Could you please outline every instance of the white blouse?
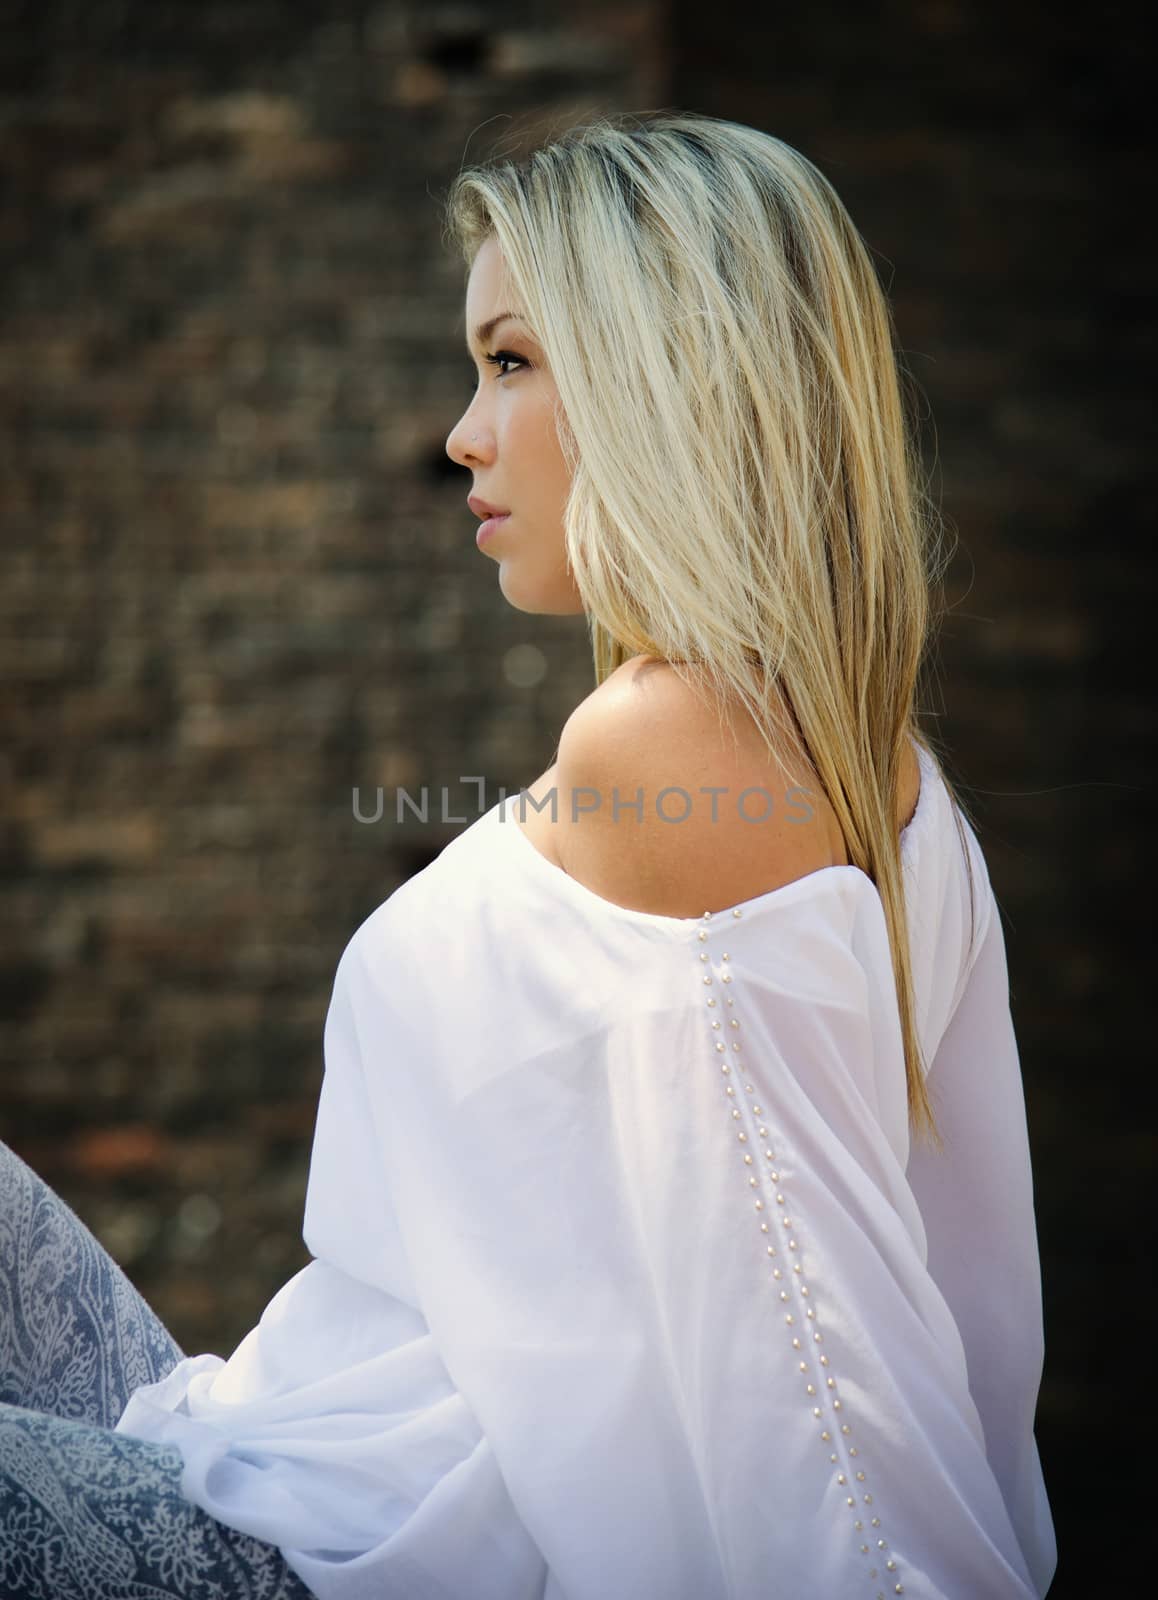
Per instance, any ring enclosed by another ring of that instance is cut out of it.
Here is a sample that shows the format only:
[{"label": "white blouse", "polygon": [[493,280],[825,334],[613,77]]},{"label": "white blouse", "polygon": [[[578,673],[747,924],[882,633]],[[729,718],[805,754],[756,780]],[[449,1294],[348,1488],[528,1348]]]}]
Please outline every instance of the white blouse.
[{"label": "white blouse", "polygon": [[974,874],[975,922],[963,852],[935,759],[921,750],[921,798],[901,841],[918,1017],[944,1154],[910,1143],[901,1034],[882,903],[871,879],[856,866],[831,866],[701,919],[643,913],[608,902],[541,855],[515,821],[516,796],[495,804],[365,919],[342,952],[324,1028],[325,1061],[302,1232],[313,1259],[281,1288],[231,1357],[197,1354],[131,1396],[116,1431],[180,1446],[184,1494],[226,1524],[274,1543],[320,1600],[874,1600],[1024,1600],[1045,1595],[1056,1566],[1055,1538],[1032,1427],[1043,1359],[1042,1299],[1025,1110],[1000,918],[976,834],[963,822]]}]

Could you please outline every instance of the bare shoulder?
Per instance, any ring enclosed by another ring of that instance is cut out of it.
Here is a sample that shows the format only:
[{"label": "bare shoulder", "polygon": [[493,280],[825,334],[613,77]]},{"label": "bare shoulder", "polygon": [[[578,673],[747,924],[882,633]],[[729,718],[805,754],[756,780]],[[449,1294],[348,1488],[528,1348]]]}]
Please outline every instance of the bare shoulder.
[{"label": "bare shoulder", "polygon": [[736,716],[736,738],[721,722],[708,696],[699,694],[666,663],[635,656],[578,705],[562,729],[555,766],[547,773],[558,807],[550,822],[540,813],[531,838],[557,865],[602,897],[630,908],[669,916],[696,916],[764,893],[818,869],[845,861],[839,830],[811,770],[790,752],[770,752],[744,714]]}]

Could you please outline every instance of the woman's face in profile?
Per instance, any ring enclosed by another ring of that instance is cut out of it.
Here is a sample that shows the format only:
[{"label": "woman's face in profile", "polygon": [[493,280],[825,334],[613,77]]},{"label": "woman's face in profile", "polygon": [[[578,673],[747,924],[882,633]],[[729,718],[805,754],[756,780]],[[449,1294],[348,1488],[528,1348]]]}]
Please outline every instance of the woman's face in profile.
[{"label": "woman's face in profile", "polygon": [[581,600],[566,563],[562,518],[571,479],[556,431],[553,410],[558,392],[539,347],[518,317],[499,321],[479,339],[477,330],[505,312],[517,310],[517,303],[507,289],[503,257],[493,236],[480,246],[469,276],[466,300],[467,345],[478,370],[477,388],[465,413],[447,438],[447,456],[474,473],[469,493],[510,514],[487,533],[480,550],[498,563],[500,588],[508,602],[519,610],[540,614],[570,614],[583,611]]}]

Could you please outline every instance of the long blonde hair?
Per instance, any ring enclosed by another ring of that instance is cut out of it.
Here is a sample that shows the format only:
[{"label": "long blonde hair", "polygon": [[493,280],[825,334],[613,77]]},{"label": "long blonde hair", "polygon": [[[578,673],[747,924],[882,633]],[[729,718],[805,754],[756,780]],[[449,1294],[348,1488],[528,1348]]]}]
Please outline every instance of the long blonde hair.
[{"label": "long blonde hair", "polygon": [[[485,238],[496,238],[522,316],[543,351],[558,390],[556,423],[572,476],[564,520],[567,554],[589,623],[597,684],[634,654],[665,658],[730,724],[729,705],[746,706],[775,759],[797,737],[842,829],[849,857],[876,885],[887,922],[902,1032],[911,1127],[942,1145],[928,1094],[914,1007],[896,806],[900,768],[910,738],[942,764],[917,724],[916,691],[930,634],[931,590],[942,574],[943,524],[926,490],[915,429],[905,409],[891,313],[866,246],[829,181],[799,152],[765,132],[695,112],[603,115],[572,127],[518,159],[502,158],[458,172],[445,197],[446,232],[470,265]],[[959,799],[946,779],[967,864]]]}]

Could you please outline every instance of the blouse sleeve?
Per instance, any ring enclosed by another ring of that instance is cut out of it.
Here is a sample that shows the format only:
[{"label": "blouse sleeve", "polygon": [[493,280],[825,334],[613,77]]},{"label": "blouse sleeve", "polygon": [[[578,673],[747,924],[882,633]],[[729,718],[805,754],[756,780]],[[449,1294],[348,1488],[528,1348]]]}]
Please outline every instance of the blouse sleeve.
[{"label": "blouse sleeve", "polygon": [[939,1154],[924,1143],[914,1145],[906,1174],[923,1218],[928,1249],[927,1268],[954,1316],[965,1351],[970,1389],[985,1433],[986,1451],[1038,1593],[1046,1593],[1056,1565],[1056,1545],[1033,1429],[1044,1351],[1041,1281],[1024,1092],[1010,1005],[1006,952],[999,911],[990,889],[988,923],[960,999],[930,1067],[928,1082],[945,1149]]},{"label": "blouse sleeve", "polygon": [[388,1019],[367,1012],[356,953],[348,946],[337,971],[324,1031],[325,1068],[310,1166],[303,1235],[314,1259],[285,1284],[227,1362],[209,1353],[186,1358],[161,1382],[134,1391],[115,1430],[179,1447],[183,1458],[182,1492],[221,1522],[281,1547],[288,1563],[321,1600],[443,1599],[468,1594],[494,1600],[531,1600],[542,1595],[545,1563],[514,1511],[488,1439],[447,1371],[419,1303],[398,1231],[364,1071],[366,1030],[381,1035]]}]

